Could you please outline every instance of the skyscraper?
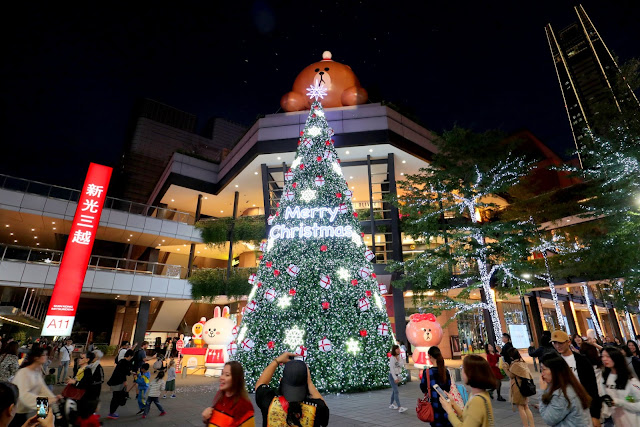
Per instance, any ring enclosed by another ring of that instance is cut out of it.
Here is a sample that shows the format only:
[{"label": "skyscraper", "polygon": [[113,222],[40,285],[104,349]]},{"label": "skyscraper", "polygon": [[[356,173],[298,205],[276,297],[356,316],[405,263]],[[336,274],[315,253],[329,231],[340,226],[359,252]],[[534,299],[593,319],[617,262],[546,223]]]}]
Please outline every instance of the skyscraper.
[{"label": "skyscraper", "polygon": [[574,8],[579,20],[556,33],[549,23],[545,28],[547,37],[557,74],[576,147],[580,146],[584,138],[591,138],[590,133],[594,126],[595,116],[599,114],[606,104],[621,113],[627,108],[638,108],[640,104],[628,84],[620,85],[620,70],[614,58],[582,6],[580,5]]}]

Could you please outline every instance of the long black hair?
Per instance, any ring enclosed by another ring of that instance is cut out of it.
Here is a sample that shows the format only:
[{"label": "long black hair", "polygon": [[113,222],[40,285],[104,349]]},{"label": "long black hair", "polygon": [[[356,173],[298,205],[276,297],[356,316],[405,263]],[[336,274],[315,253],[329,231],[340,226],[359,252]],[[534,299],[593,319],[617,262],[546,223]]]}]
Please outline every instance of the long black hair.
[{"label": "long black hair", "polygon": [[442,384],[446,383],[446,377],[447,371],[445,365],[444,359],[442,355],[441,350],[436,346],[431,346],[428,351],[428,355],[434,359],[435,359],[438,371],[438,382]]},{"label": "long black hair", "polygon": [[[606,351],[613,362],[617,377],[615,381],[616,385],[616,389],[622,390],[626,388],[627,383],[631,377],[631,372],[630,372],[624,355],[617,347],[607,346],[602,351]],[[605,367],[603,374],[603,379],[605,384],[611,372],[611,368]]]}]

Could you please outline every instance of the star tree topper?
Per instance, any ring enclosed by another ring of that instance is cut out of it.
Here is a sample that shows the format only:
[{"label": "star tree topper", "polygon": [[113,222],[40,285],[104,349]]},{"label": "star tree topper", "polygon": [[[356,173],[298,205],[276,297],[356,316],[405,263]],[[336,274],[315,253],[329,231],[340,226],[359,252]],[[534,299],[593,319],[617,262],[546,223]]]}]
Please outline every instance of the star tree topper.
[{"label": "star tree topper", "polygon": [[310,86],[307,90],[307,96],[311,98],[315,98],[317,102],[318,98],[323,99],[327,94],[327,88],[323,86],[317,85],[310,85]]}]

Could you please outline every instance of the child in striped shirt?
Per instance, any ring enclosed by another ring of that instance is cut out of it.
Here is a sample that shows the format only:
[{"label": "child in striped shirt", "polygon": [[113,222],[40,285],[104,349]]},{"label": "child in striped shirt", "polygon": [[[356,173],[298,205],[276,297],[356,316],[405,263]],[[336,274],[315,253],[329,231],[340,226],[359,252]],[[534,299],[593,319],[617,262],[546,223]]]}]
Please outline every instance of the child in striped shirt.
[{"label": "child in striped shirt", "polygon": [[161,393],[165,388],[165,382],[163,379],[165,372],[162,370],[157,373],[157,375],[155,379],[149,383],[149,388],[148,388],[146,404],[142,418],[146,418],[150,410],[151,404],[153,402],[161,412],[160,411],[160,416],[166,415],[166,412],[163,408],[159,402],[159,398]]}]

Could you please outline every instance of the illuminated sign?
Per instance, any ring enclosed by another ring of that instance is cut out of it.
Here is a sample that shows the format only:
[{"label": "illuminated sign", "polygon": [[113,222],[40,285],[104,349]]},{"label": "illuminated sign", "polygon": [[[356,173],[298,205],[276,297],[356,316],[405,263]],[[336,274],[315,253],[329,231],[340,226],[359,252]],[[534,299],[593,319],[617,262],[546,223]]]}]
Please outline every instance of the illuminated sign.
[{"label": "illuminated sign", "polygon": [[91,163],[87,175],[77,207],[49,305],[42,332],[42,336],[70,336],[72,330],[78,303],[87,269],[111,175],[113,168]]},{"label": "illuminated sign", "polygon": [[[352,238],[353,229],[350,225],[342,226],[320,225],[313,223],[313,225],[305,225],[301,222],[299,226],[289,227],[282,225],[276,225],[272,226],[269,232],[269,239],[315,238],[338,237]],[[335,221],[340,210],[340,207],[330,208],[323,207],[313,208],[303,208],[298,207],[286,207],[284,214],[284,219],[327,219],[331,222]]]}]

